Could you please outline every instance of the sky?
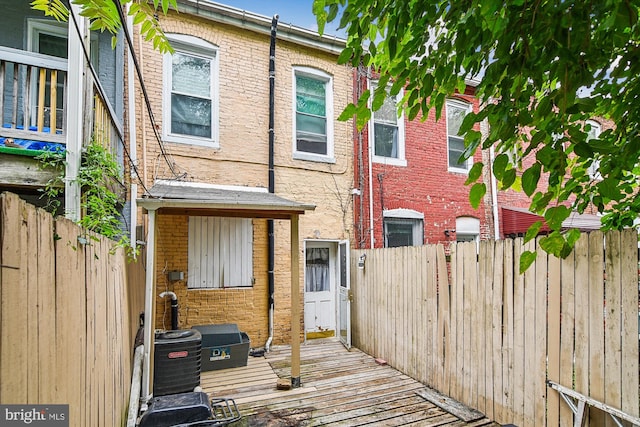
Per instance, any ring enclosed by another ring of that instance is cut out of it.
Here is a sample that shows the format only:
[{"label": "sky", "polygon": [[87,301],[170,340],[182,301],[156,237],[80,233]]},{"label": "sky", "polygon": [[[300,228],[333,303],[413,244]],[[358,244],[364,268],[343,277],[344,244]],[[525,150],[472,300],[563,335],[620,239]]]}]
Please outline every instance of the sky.
[{"label": "sky", "polygon": [[[279,23],[293,24],[297,26],[315,31],[317,31],[317,26],[315,17],[312,12],[312,8],[313,0],[213,0],[216,2],[252,12],[269,17],[271,17],[275,14],[279,14]],[[337,19],[333,22],[328,24],[325,28],[325,34],[330,35],[336,35],[344,38],[345,34],[344,30],[336,31],[337,24]]]}]

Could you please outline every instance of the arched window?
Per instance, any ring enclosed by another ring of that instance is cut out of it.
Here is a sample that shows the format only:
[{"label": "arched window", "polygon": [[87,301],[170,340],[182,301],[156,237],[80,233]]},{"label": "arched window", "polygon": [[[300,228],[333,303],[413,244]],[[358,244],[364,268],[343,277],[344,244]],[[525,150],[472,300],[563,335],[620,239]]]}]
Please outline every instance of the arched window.
[{"label": "arched window", "polygon": [[480,222],[477,218],[471,217],[464,216],[456,218],[456,240],[459,242],[464,242],[473,241],[478,242],[480,234]]},{"label": "arched window", "polygon": [[424,244],[424,214],[415,210],[405,209],[394,209],[383,211],[384,223],[384,247],[416,246]]}]

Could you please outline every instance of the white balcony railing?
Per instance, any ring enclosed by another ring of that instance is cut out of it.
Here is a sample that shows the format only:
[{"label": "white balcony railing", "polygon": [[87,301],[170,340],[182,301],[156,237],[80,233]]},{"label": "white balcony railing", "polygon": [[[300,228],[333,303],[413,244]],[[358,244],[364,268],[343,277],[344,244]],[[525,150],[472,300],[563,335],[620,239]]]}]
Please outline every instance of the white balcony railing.
[{"label": "white balcony railing", "polygon": [[[0,110],[2,121],[0,125],[0,141],[6,146],[20,147],[39,150],[44,145],[53,143],[66,144],[67,61],[61,58],[0,46]],[[82,145],[86,145],[91,139],[108,148],[117,155],[119,146],[123,141],[123,133],[122,124],[115,115],[114,110],[104,93],[100,83],[88,77],[87,85],[90,89],[87,107],[83,116],[76,119],[83,122]]]},{"label": "white balcony railing", "polygon": [[0,113],[2,113],[2,122],[0,128],[0,137],[21,140],[30,140],[47,143],[58,143],[62,144],[66,143],[65,130],[66,126],[65,107],[67,71],[67,60],[35,53],[0,46]]}]

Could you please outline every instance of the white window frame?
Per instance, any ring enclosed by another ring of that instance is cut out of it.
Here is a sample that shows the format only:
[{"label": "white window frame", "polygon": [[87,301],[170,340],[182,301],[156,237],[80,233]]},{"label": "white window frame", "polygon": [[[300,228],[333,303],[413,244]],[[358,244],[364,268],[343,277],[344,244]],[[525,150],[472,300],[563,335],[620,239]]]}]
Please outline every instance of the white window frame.
[{"label": "white window frame", "polygon": [[210,79],[211,84],[209,98],[211,102],[212,117],[211,118],[212,134],[210,138],[198,137],[189,135],[175,134],[171,132],[171,103],[172,81],[172,55],[168,53],[163,55],[163,140],[170,142],[188,144],[214,148],[220,148],[219,137],[219,51],[218,47],[202,39],[192,36],[177,34],[167,34],[167,38],[176,52],[209,60],[211,64],[210,70],[211,74]]},{"label": "white window frame", "polygon": [[456,108],[463,109],[467,110],[468,115],[472,110],[472,104],[460,100],[454,99],[447,99],[445,104],[446,122],[447,134],[446,138],[447,152],[447,167],[449,172],[467,174],[471,168],[473,162],[473,158],[467,159],[465,163],[466,168],[452,167],[450,165],[450,161],[451,151],[449,143],[449,139],[450,137],[462,139],[464,142],[464,136],[454,135],[449,135],[449,119],[448,110],[449,106]]},{"label": "white window frame", "polygon": [[[27,44],[26,49],[32,52],[41,53],[38,48],[41,34],[62,38],[68,41],[68,24],[48,19],[31,18],[27,20]],[[98,37],[96,33],[92,31],[90,38],[89,55],[94,68],[98,69]],[[37,107],[39,80],[35,74],[30,81],[30,104]],[[59,93],[64,97],[62,103],[57,106],[59,118],[64,121],[64,112],[66,100],[62,84],[58,84]],[[26,120],[30,126],[36,126],[37,118],[37,114],[34,107],[30,117]],[[68,61],[67,54],[63,59]]]},{"label": "white window frame", "polygon": [[251,219],[243,218],[208,217],[190,216],[188,228],[188,276],[187,283],[188,289],[211,289],[244,288],[253,287],[253,225]]},{"label": "white window frame", "polygon": [[[456,218],[456,241],[461,242],[460,238],[465,237],[469,238],[476,243],[476,249],[480,248],[479,247],[480,233],[480,220],[477,218],[469,216],[462,216]],[[470,239],[465,239],[461,241],[467,241]]]},{"label": "white window frame", "polygon": [[[320,70],[314,68],[297,66],[292,68],[292,147],[292,159],[328,163],[336,163],[334,152],[334,120],[333,93],[333,76]],[[326,123],[327,155],[312,153],[297,150],[297,128],[296,124],[297,106],[297,90],[296,77],[299,75],[325,82]]]},{"label": "white window frame", "polygon": [[383,211],[383,244],[385,248],[388,247],[387,234],[387,225],[389,222],[402,223],[408,224],[412,226],[412,236],[413,246],[419,246],[424,244],[424,213],[409,209],[404,209],[400,208],[400,209],[387,210]]},{"label": "white window frame", "polygon": [[[405,155],[405,136],[404,111],[401,112],[399,117],[397,117],[398,139],[398,158],[376,155],[375,150],[375,121],[376,113],[371,109],[371,118],[369,122],[369,148],[371,152],[373,162],[396,166],[405,167],[407,166],[407,161]],[[370,90],[372,95],[377,86],[378,81],[371,81],[370,86]],[[401,90],[394,98],[396,102],[403,97],[403,91]]]},{"label": "white window frame", "polygon": [[[599,160],[593,160],[591,165],[588,167],[587,171],[591,179],[598,180],[602,180],[602,176],[599,172],[599,168],[600,164]],[[599,137],[602,131],[602,127],[601,124],[593,120],[586,120],[584,125],[590,125],[593,132],[595,138]],[[588,140],[590,137],[588,134]]]}]

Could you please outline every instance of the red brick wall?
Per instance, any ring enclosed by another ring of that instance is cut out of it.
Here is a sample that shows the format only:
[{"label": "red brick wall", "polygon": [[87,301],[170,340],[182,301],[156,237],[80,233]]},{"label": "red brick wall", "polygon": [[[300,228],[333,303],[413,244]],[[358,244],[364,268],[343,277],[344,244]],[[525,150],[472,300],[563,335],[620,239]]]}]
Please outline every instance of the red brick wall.
[{"label": "red brick wall", "polygon": [[[376,248],[384,246],[383,229],[383,210],[396,209],[410,209],[424,213],[424,243],[433,243],[455,241],[455,233],[445,234],[445,230],[454,230],[456,226],[456,218],[460,216],[476,217],[481,223],[481,238],[488,238],[492,236],[490,205],[486,209],[484,201],[478,209],[473,209],[469,201],[470,186],[464,185],[468,175],[448,171],[448,150],[445,114],[436,122],[433,110],[424,122],[420,116],[410,122],[405,119],[405,152],[406,166],[395,166],[372,162],[374,236]],[[369,233],[369,182],[368,154],[364,154],[364,167],[359,177],[357,163],[355,181],[364,180],[364,190],[361,196],[356,197],[354,209],[356,232],[360,227],[364,230],[359,240],[365,248],[370,246]],[[470,90],[457,98],[472,104],[473,110],[478,112],[478,102]],[[363,153],[368,153],[368,130],[363,131]],[[359,211],[359,203],[363,203],[364,213],[362,219],[357,215]],[[482,154],[479,150],[474,157],[475,161],[482,161]],[[487,192],[491,187],[487,182]]]}]

